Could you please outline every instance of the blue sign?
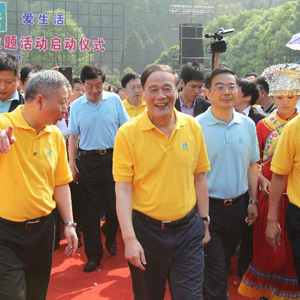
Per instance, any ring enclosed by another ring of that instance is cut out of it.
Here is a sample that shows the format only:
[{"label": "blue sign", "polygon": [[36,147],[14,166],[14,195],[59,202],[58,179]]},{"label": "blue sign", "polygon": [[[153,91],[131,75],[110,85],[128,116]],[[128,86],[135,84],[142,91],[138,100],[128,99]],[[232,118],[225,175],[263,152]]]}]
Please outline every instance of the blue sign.
[{"label": "blue sign", "polygon": [[6,3],[2,2],[0,4],[0,32],[6,32],[7,30],[7,8]]}]

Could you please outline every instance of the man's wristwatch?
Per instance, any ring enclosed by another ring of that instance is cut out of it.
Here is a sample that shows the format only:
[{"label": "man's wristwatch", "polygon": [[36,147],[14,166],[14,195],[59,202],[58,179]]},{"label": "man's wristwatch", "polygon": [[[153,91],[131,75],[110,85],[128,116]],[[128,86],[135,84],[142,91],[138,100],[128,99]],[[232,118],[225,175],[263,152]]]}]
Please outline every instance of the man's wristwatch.
[{"label": "man's wristwatch", "polygon": [[260,203],[258,202],[260,201],[256,200],[249,199],[249,204],[255,204],[256,206]]},{"label": "man's wristwatch", "polygon": [[77,224],[78,223],[72,222],[64,222],[64,226],[71,226],[75,228],[76,228]]},{"label": "man's wristwatch", "polygon": [[210,223],[210,216],[205,216],[207,217],[202,217],[200,218],[204,221],[208,221],[206,222]]}]

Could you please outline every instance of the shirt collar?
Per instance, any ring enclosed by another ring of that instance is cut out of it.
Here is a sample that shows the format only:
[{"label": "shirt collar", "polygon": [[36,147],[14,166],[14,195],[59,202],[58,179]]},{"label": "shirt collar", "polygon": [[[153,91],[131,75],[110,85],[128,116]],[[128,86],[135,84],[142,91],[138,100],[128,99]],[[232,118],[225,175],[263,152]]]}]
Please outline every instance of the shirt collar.
[{"label": "shirt collar", "polygon": [[137,108],[129,103],[128,98],[126,98],[123,102],[124,107],[127,109],[135,108],[138,109],[141,107],[146,106],[146,104],[144,100],[143,99],[139,107]]},{"label": "shirt collar", "polygon": [[[105,91],[102,91],[102,93],[100,101],[103,100],[107,100],[107,97],[108,99],[110,93]],[[85,93],[82,97],[82,103],[92,103],[92,102],[88,100],[86,95]]]},{"label": "shirt collar", "polygon": [[227,126],[229,126],[235,123],[237,123],[238,124],[243,122],[242,118],[242,114],[241,114],[237,112],[233,109],[233,117],[229,124],[228,124],[223,121],[218,119],[213,115],[211,111],[211,107],[209,107],[206,113],[208,117],[207,116],[206,121],[207,125],[211,125],[220,124],[218,123],[224,124]]},{"label": "shirt collar", "polygon": [[12,97],[4,101],[4,102],[8,101],[9,102],[15,101],[19,101],[19,94],[17,89],[13,94]]},{"label": "shirt collar", "polygon": [[[25,106],[23,105],[19,105],[12,113],[15,127],[21,128],[29,130],[34,130],[35,132],[35,129],[28,124],[24,118],[21,112],[21,109]],[[43,131],[51,133],[53,130],[51,126],[50,125],[46,125],[42,130]]]},{"label": "shirt collar", "polygon": [[[178,97],[179,99],[180,107],[185,106],[187,107],[183,102],[181,98],[181,94],[180,92]],[[189,107],[195,106],[196,100],[194,100],[192,105]]]},{"label": "shirt collar", "polygon": [[251,108],[251,105],[250,105],[245,109],[244,108],[243,113],[247,116],[248,116]]},{"label": "shirt collar", "polygon": [[[142,125],[141,127],[142,131],[152,130],[153,128],[157,128],[156,127],[151,121],[148,115],[147,110],[145,110],[141,115],[142,121]],[[175,114],[176,122],[174,127],[176,128],[174,129],[179,129],[183,126],[187,124],[187,122],[185,118],[185,115],[179,112],[174,108],[173,107],[173,111]]]}]

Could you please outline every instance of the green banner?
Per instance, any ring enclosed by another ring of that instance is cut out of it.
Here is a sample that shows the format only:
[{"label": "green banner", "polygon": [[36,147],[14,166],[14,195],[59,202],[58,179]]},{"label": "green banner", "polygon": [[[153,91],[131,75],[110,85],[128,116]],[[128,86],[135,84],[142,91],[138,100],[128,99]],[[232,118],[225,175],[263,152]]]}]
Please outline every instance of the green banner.
[{"label": "green banner", "polygon": [[5,2],[1,2],[0,5],[0,32],[6,32],[7,30],[7,7]]}]

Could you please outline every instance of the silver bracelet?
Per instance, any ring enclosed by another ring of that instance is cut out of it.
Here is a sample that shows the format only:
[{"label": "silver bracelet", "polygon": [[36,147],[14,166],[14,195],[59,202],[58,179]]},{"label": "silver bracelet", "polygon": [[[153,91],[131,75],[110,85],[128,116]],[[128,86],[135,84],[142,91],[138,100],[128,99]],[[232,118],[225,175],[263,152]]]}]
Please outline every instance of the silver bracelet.
[{"label": "silver bracelet", "polygon": [[249,204],[255,204],[256,206],[260,203],[258,202],[260,201],[256,200],[249,199]]},{"label": "silver bracelet", "polygon": [[71,226],[75,228],[76,228],[77,224],[78,223],[72,222],[64,222],[64,226]]}]

